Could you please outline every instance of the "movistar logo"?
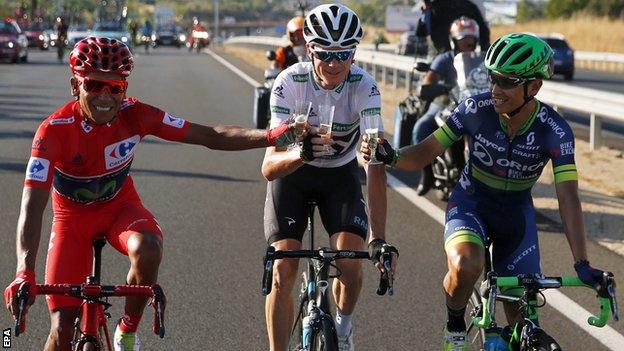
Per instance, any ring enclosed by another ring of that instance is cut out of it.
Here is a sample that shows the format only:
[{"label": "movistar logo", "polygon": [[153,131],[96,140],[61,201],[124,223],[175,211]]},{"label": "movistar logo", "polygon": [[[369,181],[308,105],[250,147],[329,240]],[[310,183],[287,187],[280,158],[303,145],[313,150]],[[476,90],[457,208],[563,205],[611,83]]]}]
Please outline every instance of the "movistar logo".
[{"label": "movistar logo", "polygon": [[92,201],[103,197],[107,195],[114,194],[116,190],[116,180],[111,180],[110,182],[106,183],[100,191],[93,192],[90,190],[85,188],[81,188],[74,190],[73,195],[76,198],[81,200]]},{"label": "movistar logo", "polygon": [[362,110],[361,114],[362,116],[375,115],[380,114],[381,110],[380,108],[376,107],[374,108],[369,108]]},{"label": "movistar logo", "polygon": [[307,73],[305,74],[296,74],[292,75],[292,78],[294,82],[307,82],[309,78],[308,74]]},{"label": "movistar logo", "polygon": [[290,114],[290,110],[287,108],[275,105],[271,105],[271,112],[278,113],[286,114]]}]

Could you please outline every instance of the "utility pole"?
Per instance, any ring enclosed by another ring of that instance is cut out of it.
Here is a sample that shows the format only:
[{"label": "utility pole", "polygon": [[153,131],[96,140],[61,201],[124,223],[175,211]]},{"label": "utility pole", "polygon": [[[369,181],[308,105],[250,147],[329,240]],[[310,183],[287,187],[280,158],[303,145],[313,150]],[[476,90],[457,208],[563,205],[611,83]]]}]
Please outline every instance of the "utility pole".
[{"label": "utility pole", "polygon": [[214,0],[214,39],[218,38],[219,36],[219,0]]}]

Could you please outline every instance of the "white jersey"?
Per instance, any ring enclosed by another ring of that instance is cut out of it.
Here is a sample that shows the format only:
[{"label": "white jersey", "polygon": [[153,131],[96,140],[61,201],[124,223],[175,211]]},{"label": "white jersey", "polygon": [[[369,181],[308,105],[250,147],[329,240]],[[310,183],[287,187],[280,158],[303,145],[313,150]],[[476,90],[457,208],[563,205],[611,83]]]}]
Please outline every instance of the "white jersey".
[{"label": "white jersey", "polygon": [[[318,126],[318,105],[326,104],[335,105],[335,110],[332,128],[332,138],[334,142],[330,154],[314,160],[308,164],[318,167],[329,168],[342,166],[356,158],[356,150],[360,137],[364,130],[360,123],[360,117],[367,115],[381,114],[381,102],[380,93],[374,78],[358,66],[352,65],[345,81],[332,90],[326,90],[319,86],[314,79],[313,66],[312,62],[302,62],[291,66],[279,74],[274,83],[270,99],[271,119],[271,128],[275,127],[292,116],[296,98],[313,102],[308,122],[312,126]],[[379,133],[383,132],[383,126],[380,118]]]}]

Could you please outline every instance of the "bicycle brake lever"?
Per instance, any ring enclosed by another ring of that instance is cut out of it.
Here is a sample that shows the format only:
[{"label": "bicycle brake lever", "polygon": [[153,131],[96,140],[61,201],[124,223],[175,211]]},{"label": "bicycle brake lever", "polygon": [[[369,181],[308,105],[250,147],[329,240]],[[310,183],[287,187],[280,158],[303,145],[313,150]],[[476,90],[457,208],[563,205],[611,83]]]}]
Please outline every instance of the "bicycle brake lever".
[{"label": "bicycle brake lever", "polygon": [[606,289],[609,296],[609,300],[612,313],[613,321],[619,321],[618,308],[616,295],[615,291],[616,285],[615,280],[612,273],[608,272],[605,276],[606,285]]},{"label": "bicycle brake lever", "polygon": [[23,318],[24,318],[23,314],[29,297],[28,295],[29,287],[29,283],[24,282],[20,286],[17,292],[18,306],[18,315],[15,322],[14,333],[17,338],[21,333],[21,327],[23,323]]},{"label": "bicycle brake lever", "polygon": [[391,260],[389,259],[384,261],[384,267],[386,271],[386,276],[388,287],[388,292],[389,296],[393,296],[393,274],[391,268]]},{"label": "bicycle brake lever", "polygon": [[152,288],[154,296],[153,305],[155,311],[154,320],[153,330],[155,334],[159,335],[160,338],[164,338],[165,332],[164,317],[164,313],[166,306],[166,300],[163,289],[158,284],[154,284]]},{"label": "bicycle brake lever", "polygon": [[274,262],[273,255],[275,252],[275,247],[269,246],[267,249],[266,254],[263,260],[263,268],[262,287],[261,291],[264,297],[270,294],[272,289],[273,267]]}]

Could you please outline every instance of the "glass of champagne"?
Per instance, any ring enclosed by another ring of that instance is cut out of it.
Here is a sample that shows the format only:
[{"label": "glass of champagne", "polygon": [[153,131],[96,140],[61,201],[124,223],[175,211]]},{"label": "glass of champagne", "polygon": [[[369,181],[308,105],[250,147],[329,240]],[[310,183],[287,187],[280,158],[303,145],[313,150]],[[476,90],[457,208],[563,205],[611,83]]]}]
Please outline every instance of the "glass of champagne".
[{"label": "glass of champagne", "polygon": [[369,147],[371,150],[371,155],[369,164],[374,165],[381,163],[376,159],[377,137],[378,139],[380,120],[381,122],[381,116],[378,114],[374,114],[372,115],[366,115],[362,117],[362,121],[364,125],[365,132],[368,138]]},{"label": "glass of champagne", "polygon": [[[333,105],[323,104],[319,106],[319,124],[318,135],[325,139],[331,139],[332,135],[332,129],[335,106]],[[325,152],[329,152],[331,147],[330,145],[324,145]]]},{"label": "glass of champagne", "polygon": [[306,124],[308,122],[308,118],[311,108],[312,103],[310,101],[306,101],[301,99],[296,99],[295,102],[294,112],[295,126],[295,134],[300,137],[304,133]]}]

